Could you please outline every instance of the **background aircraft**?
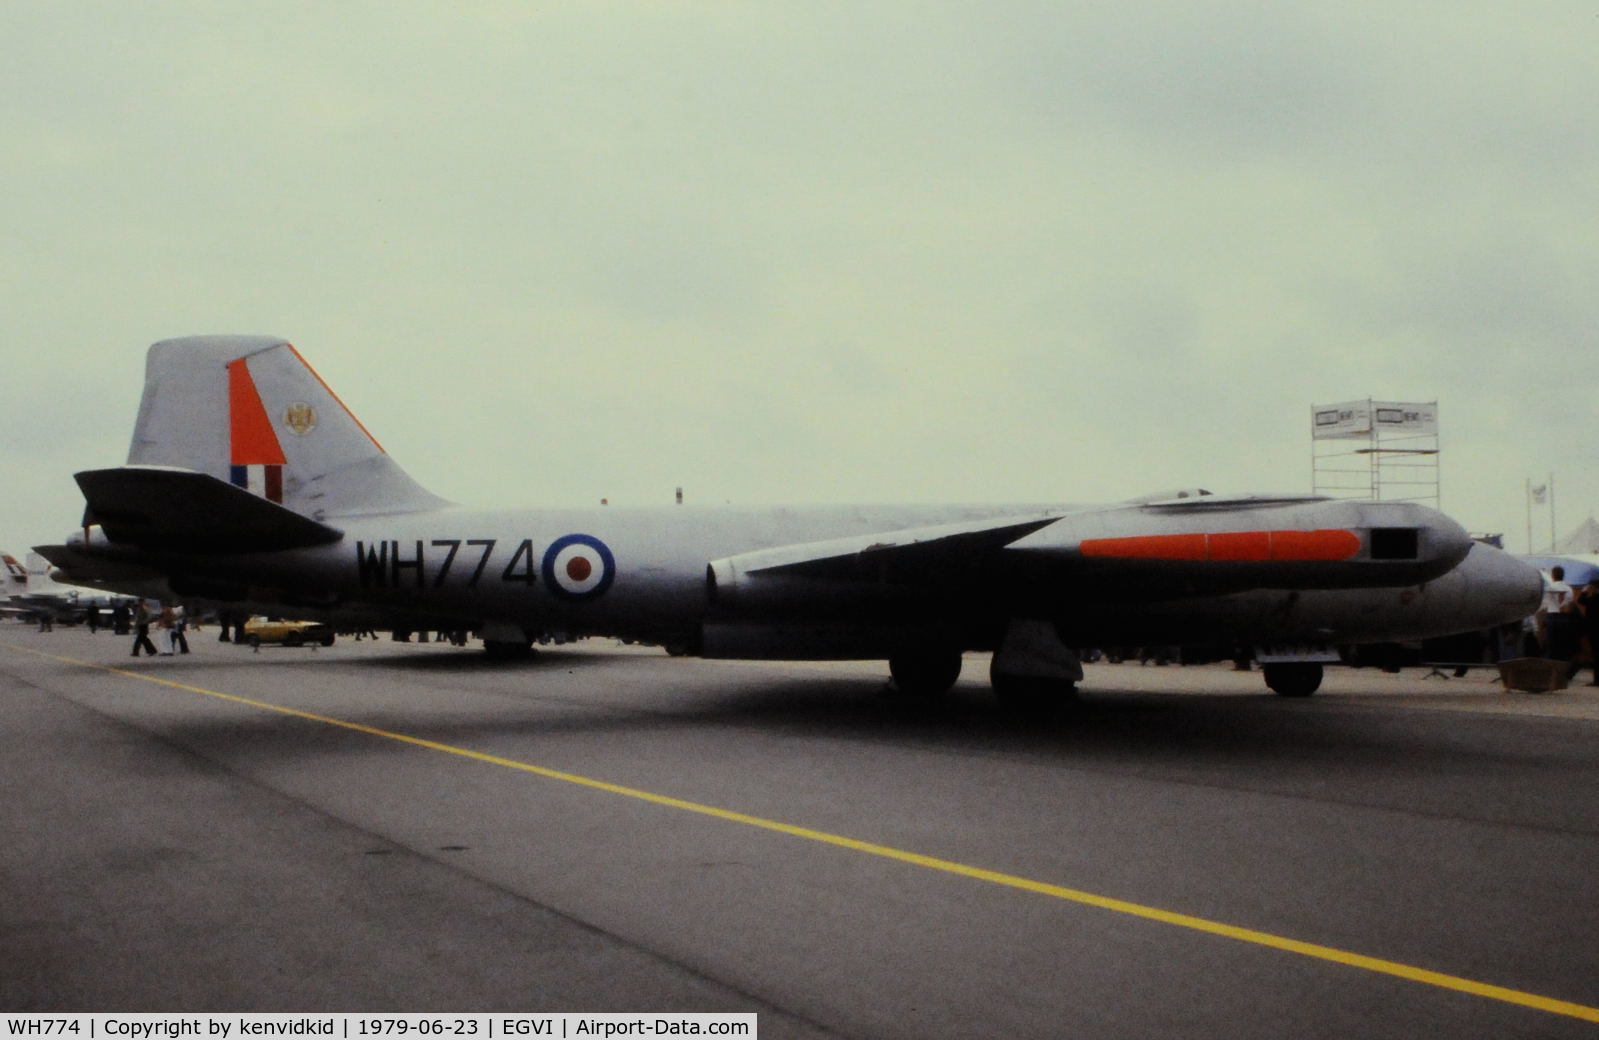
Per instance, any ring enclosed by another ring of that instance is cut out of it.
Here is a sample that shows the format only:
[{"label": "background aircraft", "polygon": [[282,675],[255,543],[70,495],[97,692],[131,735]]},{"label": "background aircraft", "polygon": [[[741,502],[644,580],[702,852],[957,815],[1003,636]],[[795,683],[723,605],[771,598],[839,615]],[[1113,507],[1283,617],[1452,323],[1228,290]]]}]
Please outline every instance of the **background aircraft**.
[{"label": "background aircraft", "polygon": [[25,618],[75,623],[83,620],[90,610],[109,610],[121,603],[132,602],[128,596],[108,595],[102,590],[60,583],[51,576],[49,562],[37,552],[30,552],[26,569],[10,554],[0,553],[0,563],[4,566],[5,612]]},{"label": "background aircraft", "polygon": [[0,610],[8,614],[19,614],[18,610],[12,605],[13,597],[25,593],[27,588],[27,573],[20,563],[9,553],[0,553],[0,582],[3,582],[3,591],[0,591]]},{"label": "background aircraft", "polygon": [[[1072,647],[1177,643],[1330,645],[1404,640],[1488,627],[1530,614],[1541,591],[1537,571],[1489,547],[1475,544],[1453,520],[1416,504],[1337,501],[1299,495],[1221,497],[1190,491],[1105,506],[1017,506],[472,510],[444,502],[406,475],[288,342],[262,337],[195,337],[155,343],[147,357],[145,389],[126,466],[76,474],[88,504],[84,530],[65,545],[40,548],[74,580],[136,592],[160,584],[173,596],[336,618],[351,611],[386,625],[478,631],[492,654],[524,653],[533,635],[548,630],[627,637],[716,658],[886,658],[898,687],[939,692],[956,681],[964,649],[994,649],[991,679],[1000,695],[1028,700],[1068,687],[1083,674]],[[1284,694],[1309,694],[1321,681],[1321,665],[1303,655],[1277,654],[1264,669],[1268,685]]]}]

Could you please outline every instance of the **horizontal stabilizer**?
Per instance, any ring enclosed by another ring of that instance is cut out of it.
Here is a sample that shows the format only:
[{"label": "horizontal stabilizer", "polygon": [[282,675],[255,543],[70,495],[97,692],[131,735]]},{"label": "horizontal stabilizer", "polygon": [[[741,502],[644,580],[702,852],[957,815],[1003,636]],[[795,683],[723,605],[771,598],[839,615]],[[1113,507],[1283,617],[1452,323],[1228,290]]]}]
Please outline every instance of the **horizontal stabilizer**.
[{"label": "horizontal stabilizer", "polygon": [[77,473],[75,477],[88,503],[87,518],[101,526],[110,541],[152,548],[204,553],[272,551],[323,545],[339,540],[343,533],[208,474],[172,467],[130,466]]},{"label": "horizontal stabilizer", "polygon": [[120,584],[160,581],[164,575],[154,567],[132,561],[109,559],[103,555],[85,552],[82,545],[63,544],[34,546],[33,550],[45,558],[55,569],[57,580],[69,584],[116,591]]}]

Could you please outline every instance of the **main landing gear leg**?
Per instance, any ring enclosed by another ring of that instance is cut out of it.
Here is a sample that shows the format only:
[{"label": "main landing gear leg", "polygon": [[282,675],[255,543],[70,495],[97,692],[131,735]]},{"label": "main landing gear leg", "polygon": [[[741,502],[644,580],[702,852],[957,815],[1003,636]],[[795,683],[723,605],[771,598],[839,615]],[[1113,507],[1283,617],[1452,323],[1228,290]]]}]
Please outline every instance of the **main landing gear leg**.
[{"label": "main landing gear leg", "polygon": [[526,660],[532,658],[535,654],[530,641],[484,640],[484,648],[488,657],[493,660]]},{"label": "main landing gear leg", "polygon": [[492,660],[512,661],[529,659],[535,655],[532,645],[532,638],[524,631],[511,625],[497,624],[487,626],[480,632],[487,655]]},{"label": "main landing gear leg", "polygon": [[991,683],[996,696],[1007,709],[1034,714],[1046,713],[1075,698],[1077,684],[1083,677],[1082,663],[1074,650],[1066,646],[1052,622],[1034,619],[1013,619],[1008,626],[1000,647],[994,655],[990,672]]}]

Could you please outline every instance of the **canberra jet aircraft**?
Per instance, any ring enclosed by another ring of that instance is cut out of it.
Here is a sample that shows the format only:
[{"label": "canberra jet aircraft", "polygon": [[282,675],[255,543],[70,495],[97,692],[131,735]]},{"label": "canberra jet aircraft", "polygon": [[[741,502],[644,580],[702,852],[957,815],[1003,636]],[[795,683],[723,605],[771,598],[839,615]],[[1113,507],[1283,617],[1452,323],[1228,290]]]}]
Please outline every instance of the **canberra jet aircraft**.
[{"label": "canberra jet aircraft", "polygon": [[[215,336],[165,340],[148,351],[145,387],[126,466],[77,473],[87,504],[84,530],[65,545],[39,547],[72,581],[144,595],[161,585],[171,598],[201,598],[246,609],[476,631],[492,654],[524,653],[535,634],[554,630],[637,639],[708,657],[794,659],[884,658],[902,690],[940,693],[957,679],[965,649],[994,650],[990,679],[1001,696],[1029,699],[1068,687],[1083,675],[1072,646],[1189,643],[1326,646],[1415,639],[1499,625],[1534,611],[1542,588],[1536,570],[1473,540],[1452,519],[1413,503],[1340,501],[1301,495],[1225,497],[1191,491],[1102,506],[745,509],[721,508],[473,510],[442,501],[406,474],[289,343],[268,337]],[[1320,663],[1267,657],[1266,683],[1281,694],[1307,695],[1321,683]]]}]

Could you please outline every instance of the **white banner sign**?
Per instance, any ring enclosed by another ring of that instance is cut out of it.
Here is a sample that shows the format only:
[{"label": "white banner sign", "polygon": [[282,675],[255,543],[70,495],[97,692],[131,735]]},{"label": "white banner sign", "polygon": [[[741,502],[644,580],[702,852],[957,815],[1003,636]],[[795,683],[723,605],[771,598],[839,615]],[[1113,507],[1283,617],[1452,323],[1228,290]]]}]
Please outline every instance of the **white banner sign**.
[{"label": "white banner sign", "polygon": [[1435,403],[1372,402],[1373,422],[1379,431],[1400,430],[1406,433],[1420,435],[1436,435],[1438,431],[1437,408]]},{"label": "white banner sign", "polygon": [[1418,435],[1437,435],[1438,429],[1436,403],[1411,403],[1362,400],[1313,408],[1313,439],[1368,438],[1376,431],[1380,433],[1395,432]]},{"label": "white banner sign", "polygon": [[1371,401],[1364,400],[1340,404],[1316,407],[1313,411],[1313,439],[1331,439],[1369,436],[1371,431]]}]

